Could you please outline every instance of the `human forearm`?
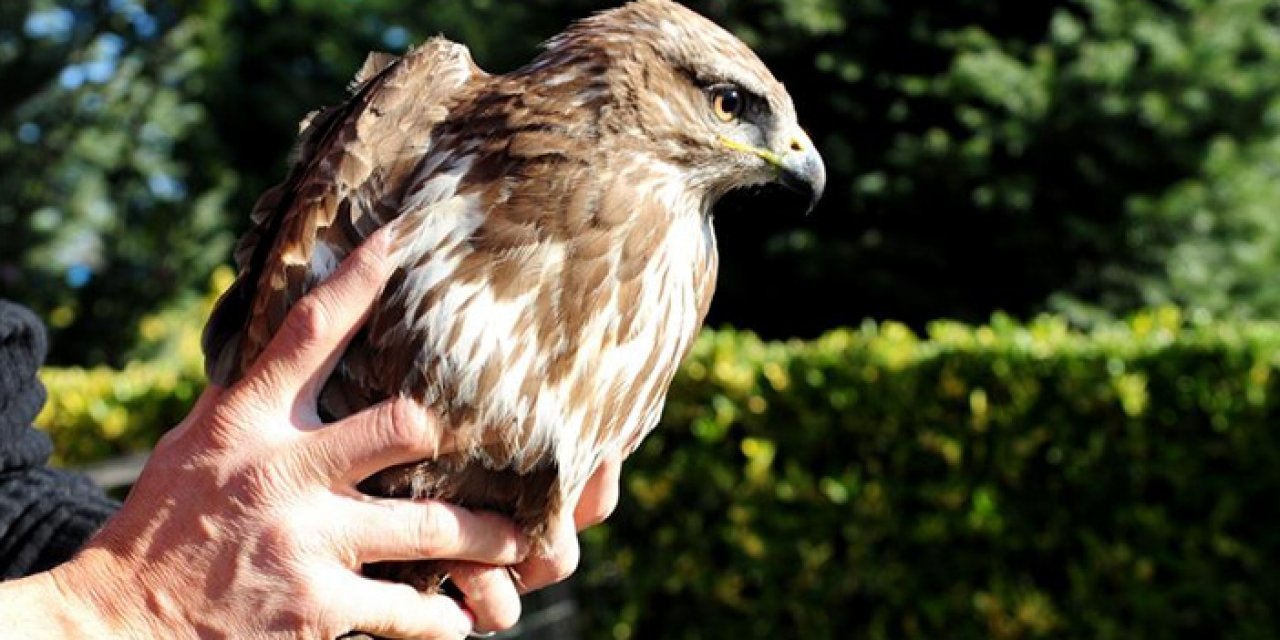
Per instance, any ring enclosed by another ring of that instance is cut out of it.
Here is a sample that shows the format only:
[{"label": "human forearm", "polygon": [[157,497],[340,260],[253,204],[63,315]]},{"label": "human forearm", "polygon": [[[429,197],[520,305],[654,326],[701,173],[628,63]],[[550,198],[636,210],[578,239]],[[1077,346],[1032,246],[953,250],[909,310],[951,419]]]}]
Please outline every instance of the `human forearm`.
[{"label": "human forearm", "polygon": [[20,629],[22,637],[32,640],[78,638],[124,638],[129,636],[123,626],[109,620],[104,614],[61,586],[59,580],[65,572],[61,568],[20,579],[0,583],[0,626],[10,629]]}]

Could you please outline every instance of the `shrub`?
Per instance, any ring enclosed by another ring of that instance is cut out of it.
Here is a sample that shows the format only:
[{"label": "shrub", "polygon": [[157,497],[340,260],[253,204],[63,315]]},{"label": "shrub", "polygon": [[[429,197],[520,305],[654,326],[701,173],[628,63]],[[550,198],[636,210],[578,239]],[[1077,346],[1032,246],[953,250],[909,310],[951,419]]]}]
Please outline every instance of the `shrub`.
[{"label": "shrub", "polygon": [[168,310],[142,317],[132,361],[121,370],[108,367],[47,367],[41,371],[41,377],[49,392],[49,400],[37,419],[37,425],[50,434],[55,446],[54,462],[76,465],[149,449],[164,432],[183,418],[205,385],[201,347],[201,319],[207,318],[219,294],[230,286],[234,276],[230,268],[219,268],[212,274],[207,292],[201,298],[190,298]]},{"label": "shrub", "polygon": [[1280,329],[1273,325],[1185,325],[1176,312],[1164,311],[1081,335],[1054,318],[1020,326],[999,318],[987,327],[934,323],[925,341],[895,323],[834,332],[814,342],[764,343],[749,334],[724,331],[704,335],[671,394],[665,423],[627,464],[621,508],[607,525],[587,534],[585,606],[590,627],[618,638],[1276,638],[1278,517],[1268,505],[1280,489],[1280,439],[1276,431]]},{"label": "shrub", "polygon": [[193,403],[203,385],[201,369],[186,371],[155,364],[131,364],[121,371],[102,367],[87,369],[52,369],[42,372],[42,379],[50,391],[50,399],[37,420],[38,425],[49,433],[55,443],[55,462],[73,465],[96,461],[131,452],[148,450],[169,426],[176,425]]},{"label": "shrub", "polygon": [[[1199,323],[1166,309],[1081,334],[1052,316],[1023,325],[998,317],[986,327],[934,322],[924,338],[892,322],[832,332],[812,342],[763,342],[750,334],[723,329],[702,336],[671,393],[665,421],[627,465],[621,506],[609,523],[586,534],[580,595],[589,637],[702,639],[721,638],[1276,638],[1280,528],[1269,501],[1280,492],[1280,440],[1274,427],[1280,410],[1280,325]],[[76,461],[145,445],[179,417],[200,386],[197,351],[159,349],[166,364],[138,364],[120,372],[47,370],[53,401],[41,420],[53,433],[63,459]]]}]

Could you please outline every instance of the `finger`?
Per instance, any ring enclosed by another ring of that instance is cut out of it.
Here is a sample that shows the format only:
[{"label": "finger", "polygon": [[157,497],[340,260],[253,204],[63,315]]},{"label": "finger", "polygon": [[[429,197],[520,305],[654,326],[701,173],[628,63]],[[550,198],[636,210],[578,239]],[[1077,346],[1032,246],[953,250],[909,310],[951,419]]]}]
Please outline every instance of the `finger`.
[{"label": "finger", "polygon": [[438,501],[370,498],[359,502],[347,517],[347,543],[362,563],[432,559],[456,559],[495,565],[511,565],[522,561],[527,553],[528,544],[512,522],[496,514],[473,511]]},{"label": "finger", "polygon": [[518,591],[507,567],[468,563],[454,563],[450,565],[449,577],[464,595],[464,605],[475,618],[475,631],[480,632],[494,632],[510,629],[518,622],[521,612],[521,603]]},{"label": "finger", "polygon": [[565,580],[576,570],[580,557],[580,551],[574,522],[570,517],[563,517],[555,525],[555,533],[551,539],[549,548],[532,553],[527,559],[515,566],[513,570],[520,593],[528,593]]},{"label": "finger", "polygon": [[333,602],[330,607],[336,618],[344,623],[340,626],[379,637],[394,638],[413,638],[458,640],[473,631],[473,619],[454,599],[441,595],[425,595],[407,585],[377,581],[350,574],[333,577],[328,584],[335,587]]},{"label": "finger", "polygon": [[612,456],[605,459],[590,478],[574,510],[574,519],[577,529],[581,530],[604,522],[615,511],[619,498],[619,487],[621,468],[621,458]]},{"label": "finger", "polygon": [[453,449],[453,436],[431,413],[415,401],[405,398],[398,398],[380,403],[361,412],[307,435],[308,441],[300,451],[315,460],[323,482],[340,481],[353,485],[381,470],[394,466],[437,457]]},{"label": "finger", "polygon": [[373,303],[393,269],[390,253],[390,231],[385,227],[370,236],[363,244],[350,254],[333,274],[294,305],[282,325],[254,365],[247,378],[262,378],[291,391],[299,391],[300,400],[312,405],[321,385],[328,376],[341,353],[367,315]]}]

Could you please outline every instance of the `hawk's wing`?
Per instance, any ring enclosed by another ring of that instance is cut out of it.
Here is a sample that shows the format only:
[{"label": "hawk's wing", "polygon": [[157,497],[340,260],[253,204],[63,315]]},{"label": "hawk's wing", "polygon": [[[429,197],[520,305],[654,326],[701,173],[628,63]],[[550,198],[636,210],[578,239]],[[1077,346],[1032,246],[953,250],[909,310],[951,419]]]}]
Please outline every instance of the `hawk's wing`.
[{"label": "hawk's wing", "polygon": [[385,54],[372,54],[354,80],[351,97],[341,105],[317,112],[304,121],[294,163],[286,180],[263,195],[254,208],[253,227],[238,244],[234,255],[240,271],[236,282],[219,301],[205,329],[203,343],[209,381],[226,385],[238,379],[264,348],[282,322],[288,309],[372,232],[397,215],[406,182],[413,176],[415,164],[431,150],[433,127],[446,118],[453,97],[487,75],[474,64],[466,47],[437,37],[399,58]]}]

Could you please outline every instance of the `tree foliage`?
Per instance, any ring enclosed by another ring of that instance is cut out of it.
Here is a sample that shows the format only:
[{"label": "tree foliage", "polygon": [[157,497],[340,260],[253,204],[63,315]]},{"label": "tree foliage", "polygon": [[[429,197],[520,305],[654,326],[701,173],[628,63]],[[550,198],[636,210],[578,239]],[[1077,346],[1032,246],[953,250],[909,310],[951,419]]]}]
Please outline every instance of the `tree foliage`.
[{"label": "tree foliage", "polygon": [[[1021,317],[1050,307],[1082,320],[1167,301],[1220,314],[1274,315],[1280,298],[1267,283],[1280,255],[1276,169],[1280,162],[1280,5],[1274,0],[956,0],[903,3],[880,0],[701,0],[690,3],[745,38],[787,83],[831,170],[829,195],[815,215],[802,219],[799,203],[770,193],[734,196],[717,211],[724,268],[711,322],[752,327],[767,335],[809,335],[866,317],[897,318],[917,326],[935,317],[983,318],[997,308]],[[299,118],[321,104],[333,104],[369,49],[397,51],[438,32],[469,45],[483,67],[504,72],[531,58],[537,45],[572,19],[614,3],[595,0],[492,1],[320,0],[23,0],[0,8],[0,252],[0,293],[36,306],[55,325],[54,359],[61,362],[123,362],[142,313],[178,300],[223,261],[257,194],[280,178]]]},{"label": "tree foliage", "polygon": [[[754,242],[725,239],[725,251],[768,255],[770,260],[742,259],[736,265],[743,277],[725,282],[731,319],[748,318],[752,306],[788,310],[754,324],[774,334],[804,333],[870,316],[902,319],[917,324],[935,317],[982,318],[993,308],[1023,314],[1050,306],[1082,318],[1170,301],[1219,313],[1270,315],[1280,311],[1266,284],[1280,257],[1275,185],[1280,48],[1279,4],[1268,0],[1087,0],[1026,3],[983,0],[898,3],[867,0],[791,3],[780,0],[740,4],[742,29],[785,75],[835,171],[827,207],[806,224],[780,230],[775,223]],[[785,285],[766,289],[753,283],[780,275]],[[736,222],[725,216],[720,228],[732,234]]]},{"label": "tree foliage", "polygon": [[209,115],[195,94],[206,65],[197,21],[170,18],[128,1],[57,3],[33,0],[5,3],[0,14],[0,156],[3,160],[0,182],[0,293],[38,308],[56,329],[55,359],[67,361],[117,360],[131,343],[139,316],[203,282],[209,270],[223,260],[230,244],[223,204],[235,178],[219,162],[209,162],[197,148]]}]

